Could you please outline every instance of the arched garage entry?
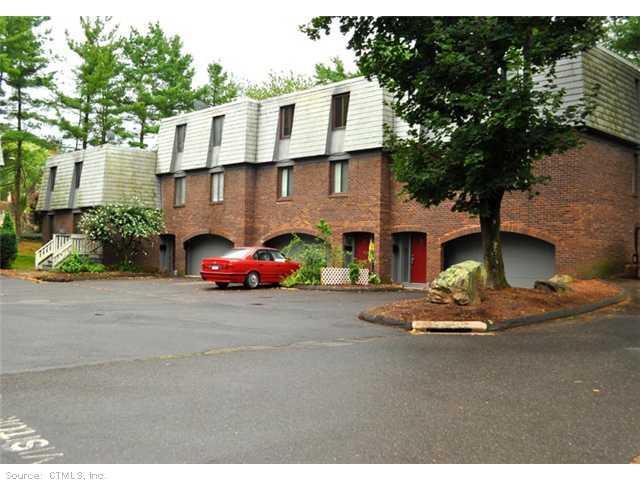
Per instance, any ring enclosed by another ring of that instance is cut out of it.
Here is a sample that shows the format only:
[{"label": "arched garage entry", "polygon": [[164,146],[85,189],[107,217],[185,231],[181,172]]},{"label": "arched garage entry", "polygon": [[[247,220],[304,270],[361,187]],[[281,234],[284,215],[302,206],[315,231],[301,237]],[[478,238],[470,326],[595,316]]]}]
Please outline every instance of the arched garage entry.
[{"label": "arched garage entry", "polygon": [[[292,241],[294,237],[294,233],[287,233],[275,237],[268,240],[264,242],[264,246],[281,250],[285,247]],[[305,243],[315,243],[319,241],[319,238],[309,234],[303,233],[296,233],[295,235],[301,239]],[[289,252],[289,255],[295,258],[297,252],[295,251]]]},{"label": "arched garage entry", "polygon": [[[555,274],[555,249],[554,245],[539,239],[525,235],[507,232],[501,232],[502,246],[507,280],[511,286],[528,288],[533,287],[535,280],[547,279]],[[466,260],[483,261],[483,254],[481,238],[479,232],[454,239],[443,244],[444,262],[444,268]]]},{"label": "arched garage entry", "polygon": [[202,234],[194,237],[186,241],[184,245],[186,256],[186,269],[187,275],[200,275],[200,270],[202,258],[218,256],[224,254],[233,247],[233,242],[221,236],[208,234]]}]

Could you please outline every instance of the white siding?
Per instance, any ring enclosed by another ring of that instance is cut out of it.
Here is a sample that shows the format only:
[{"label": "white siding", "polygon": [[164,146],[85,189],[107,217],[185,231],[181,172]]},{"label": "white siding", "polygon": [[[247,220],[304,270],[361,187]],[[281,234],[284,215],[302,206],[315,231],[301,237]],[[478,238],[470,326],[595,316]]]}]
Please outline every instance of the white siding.
[{"label": "white siding", "polygon": [[84,150],[70,152],[50,157],[45,166],[37,208],[39,210],[45,209],[51,167],[57,167],[55,186],[49,206],[50,210],[66,209],[71,208],[69,201],[73,182],[74,165],[79,161],[83,162],[80,186],[76,194],[75,208],[84,208],[124,200],[135,195],[150,206],[155,206],[157,202],[157,181],[155,176],[156,164],[156,152],[152,151],[105,145]]},{"label": "white siding", "polygon": [[365,82],[354,84],[350,90],[350,98],[344,144],[344,148],[347,152],[380,147],[383,145],[384,93],[377,82]]},{"label": "white siding", "polygon": [[206,167],[207,157],[213,117],[221,115],[225,115],[219,158],[219,165],[231,164],[255,160],[255,141],[257,120],[258,104],[252,100],[244,99],[235,102],[165,119],[161,123],[158,139],[158,152],[157,173],[170,173],[176,125],[187,124],[181,170],[188,170]]},{"label": "white siding", "polygon": [[590,93],[595,91],[596,85],[600,86],[596,96],[596,109],[588,120],[587,125],[593,128],[635,143],[640,143],[640,94],[637,83],[640,79],[640,69],[619,58],[614,54],[602,48],[596,48],[584,54],[584,70],[585,88]]},{"label": "white siding", "polygon": [[123,201],[133,197],[140,199],[146,205],[154,208],[157,204],[157,189],[155,172],[156,168],[156,152],[110,146],[105,148],[105,181],[103,185],[103,203],[110,203]]}]

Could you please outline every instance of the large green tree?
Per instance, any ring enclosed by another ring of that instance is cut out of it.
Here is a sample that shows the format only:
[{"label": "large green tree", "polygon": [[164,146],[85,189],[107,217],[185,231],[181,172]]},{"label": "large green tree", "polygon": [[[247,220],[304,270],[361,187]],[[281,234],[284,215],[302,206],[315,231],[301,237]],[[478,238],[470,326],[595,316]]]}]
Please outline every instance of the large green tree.
[{"label": "large green tree", "polygon": [[157,134],[160,119],[192,109],[197,96],[196,92],[191,88],[194,74],[193,61],[191,55],[184,53],[182,42],[179,36],[167,36],[158,23],[149,24],[146,33],[133,28],[124,43],[124,73],[128,91],[125,106],[128,116],[137,125],[136,140],[129,143],[133,146],[145,148],[147,134]]},{"label": "large green tree", "polygon": [[241,92],[242,86],[233,77],[229,72],[225,71],[222,65],[217,62],[212,62],[207,66],[208,79],[208,83],[201,87],[198,93],[198,98],[209,106],[213,106],[223,104],[234,100]]},{"label": "large green tree", "polygon": [[52,121],[45,114],[51,106],[51,92],[53,88],[53,74],[49,70],[50,53],[47,48],[47,43],[50,39],[48,33],[43,24],[47,21],[48,17],[15,16],[17,17],[0,17],[0,61],[2,89],[1,107],[4,111],[3,122],[1,126],[2,142],[11,142],[15,144],[15,156],[10,165],[4,168],[11,168],[13,172],[12,202],[16,231],[20,235],[22,228],[23,205],[21,201],[23,184],[25,153],[25,144],[31,144],[47,148],[50,144],[41,132],[42,127]]},{"label": "large green tree", "polygon": [[607,46],[619,54],[625,57],[636,64],[640,65],[640,17],[635,16],[631,17],[615,17],[611,18],[608,27],[608,37],[606,42]]},{"label": "large green tree", "polygon": [[[75,139],[75,147],[85,149],[90,145],[100,145],[106,143],[111,135],[112,138],[126,136],[122,126],[122,109],[120,104],[124,95],[124,86],[120,56],[121,43],[117,36],[117,27],[110,27],[111,17],[80,17],[82,40],[71,39],[67,31],[67,46],[80,58],[80,65],[74,69],[75,92],[70,95],[59,92],[58,124],[65,138]],[[69,111],[72,115],[71,121],[68,115]]]},{"label": "large green tree", "polygon": [[[408,138],[402,139],[390,135],[388,146],[393,159],[395,174],[411,198],[428,207],[451,201],[453,211],[466,212],[479,218],[489,287],[498,289],[507,287],[500,237],[501,207],[504,196],[510,192],[535,193],[535,186],[546,180],[534,170],[536,161],[548,155],[565,151],[579,145],[579,137],[574,127],[582,122],[588,110],[584,105],[567,108],[563,106],[563,91],[555,86],[555,65],[558,60],[592,47],[603,36],[603,19],[589,17],[339,17],[338,23],[356,57],[359,68],[367,77],[374,77],[394,95],[396,112],[413,127]],[[331,29],[332,17],[316,17],[303,29],[314,39]]]}]

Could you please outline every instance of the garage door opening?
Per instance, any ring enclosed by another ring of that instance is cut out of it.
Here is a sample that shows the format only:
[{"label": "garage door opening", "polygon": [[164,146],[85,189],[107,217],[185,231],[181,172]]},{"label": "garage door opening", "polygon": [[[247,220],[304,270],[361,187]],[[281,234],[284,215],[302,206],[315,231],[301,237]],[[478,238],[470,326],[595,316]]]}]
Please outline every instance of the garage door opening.
[{"label": "garage door opening", "polygon": [[[264,242],[264,246],[277,249],[282,251],[286,246],[290,244],[294,237],[293,233],[286,233],[288,234],[283,234],[268,240]],[[310,243],[312,244],[317,243],[321,240],[319,238],[309,234],[301,233],[296,233],[295,235],[304,243]],[[300,249],[295,248],[288,253],[290,257],[295,258]]]},{"label": "garage door opening", "polygon": [[186,256],[186,269],[187,275],[200,275],[200,270],[201,262],[203,258],[219,256],[227,252],[234,246],[233,242],[221,236],[207,234],[203,235],[199,235],[188,240],[184,245]]},{"label": "garage door opening", "polygon": [[[511,286],[516,287],[529,288],[533,287],[535,281],[547,279],[555,274],[555,248],[553,244],[530,236],[507,232],[501,232],[503,255],[507,280]],[[483,261],[483,253],[480,233],[463,236],[447,242],[443,245],[445,269],[454,264],[467,260]]]}]

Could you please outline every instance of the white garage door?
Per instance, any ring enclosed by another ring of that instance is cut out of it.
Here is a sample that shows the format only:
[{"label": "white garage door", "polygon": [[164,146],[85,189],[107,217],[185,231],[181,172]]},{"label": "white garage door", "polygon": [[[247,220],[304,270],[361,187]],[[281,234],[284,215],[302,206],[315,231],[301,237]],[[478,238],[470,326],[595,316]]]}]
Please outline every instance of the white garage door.
[{"label": "white garage door", "polygon": [[200,275],[200,270],[201,262],[203,258],[219,256],[225,253],[233,247],[233,243],[224,237],[212,235],[201,235],[191,239],[185,243],[187,275]]},{"label": "white garage door", "polygon": [[[513,287],[533,287],[535,280],[547,279],[555,274],[555,247],[547,242],[525,235],[504,232],[501,234],[507,281]],[[472,234],[447,242],[444,247],[445,268],[465,260],[483,261],[483,253],[480,234]]]}]

